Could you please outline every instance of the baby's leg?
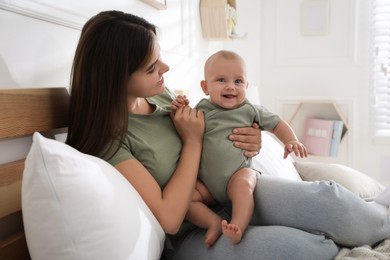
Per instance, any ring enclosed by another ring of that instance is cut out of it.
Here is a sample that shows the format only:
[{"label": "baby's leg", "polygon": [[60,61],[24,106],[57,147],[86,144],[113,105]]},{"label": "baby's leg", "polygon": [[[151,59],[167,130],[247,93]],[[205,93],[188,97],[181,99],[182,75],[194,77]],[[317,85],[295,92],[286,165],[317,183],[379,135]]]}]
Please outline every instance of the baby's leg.
[{"label": "baby's leg", "polygon": [[226,236],[235,244],[240,242],[245,231],[252,217],[254,205],[253,194],[256,184],[256,174],[252,169],[248,168],[243,168],[236,172],[231,178],[228,183],[227,189],[227,193],[229,197],[232,202],[232,218],[230,224],[225,220],[222,221],[222,233]]},{"label": "baby's leg", "polygon": [[[196,196],[200,199],[196,200],[202,202],[208,206],[211,206],[216,204],[216,201],[206,186],[202,181],[198,180],[196,183],[195,191],[199,194],[197,195]],[[195,199],[194,197],[193,200]]]},{"label": "baby's leg", "polygon": [[198,182],[194,191],[193,200],[191,203],[188,211],[186,217],[190,222],[201,228],[207,229],[205,237],[205,243],[207,248],[211,247],[219,237],[222,233],[221,224],[222,219],[208,207],[208,203],[215,202],[212,196],[208,191],[204,184],[199,181]]}]

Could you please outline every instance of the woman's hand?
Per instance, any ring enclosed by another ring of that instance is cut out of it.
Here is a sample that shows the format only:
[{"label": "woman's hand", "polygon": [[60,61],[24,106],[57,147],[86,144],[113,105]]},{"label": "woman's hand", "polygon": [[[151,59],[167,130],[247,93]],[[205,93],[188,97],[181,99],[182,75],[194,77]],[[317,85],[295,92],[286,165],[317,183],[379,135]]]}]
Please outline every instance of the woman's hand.
[{"label": "woman's hand", "polygon": [[252,127],[248,127],[238,128],[233,129],[233,134],[229,135],[229,140],[233,141],[235,147],[245,150],[244,155],[248,157],[252,157],[256,156],[259,152],[261,148],[261,131],[258,124],[254,123]]},{"label": "woman's hand", "polygon": [[173,122],[176,129],[184,144],[188,142],[197,142],[202,143],[203,139],[204,129],[205,131],[204,113],[200,110],[194,109],[188,106],[183,106],[178,108],[174,114],[172,112],[171,117]]}]

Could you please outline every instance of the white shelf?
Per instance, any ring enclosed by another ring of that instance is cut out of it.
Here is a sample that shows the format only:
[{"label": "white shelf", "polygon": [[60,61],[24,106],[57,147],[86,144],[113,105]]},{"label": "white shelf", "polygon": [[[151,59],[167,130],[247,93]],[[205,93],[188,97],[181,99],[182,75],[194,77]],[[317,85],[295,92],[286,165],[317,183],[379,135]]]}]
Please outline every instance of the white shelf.
[{"label": "white shelf", "polygon": [[318,99],[314,98],[312,99],[279,99],[278,102],[280,114],[284,120],[288,122],[294,130],[298,138],[302,141],[303,139],[305,122],[307,118],[316,118],[330,120],[342,120],[344,123],[344,128],[338,154],[336,157],[330,157],[310,155],[307,159],[294,158],[297,160],[302,160],[317,161],[331,163],[339,163],[351,166],[353,155],[353,151],[351,142],[352,138],[352,129],[351,125],[352,121],[352,113],[353,100],[325,99]]},{"label": "white shelf", "polygon": [[200,14],[203,38],[211,40],[230,40],[233,32],[233,28],[230,24],[228,12],[228,5],[236,10],[236,0],[200,0]]},{"label": "white shelf", "polygon": [[290,125],[294,124],[296,121],[300,123],[298,124],[304,123],[307,118],[314,118],[330,120],[339,120],[343,121],[344,125],[341,140],[343,138],[349,129],[349,125],[348,121],[338,105],[333,101],[316,101],[310,100],[308,101],[303,101],[299,103],[295,110],[295,111],[289,120]]}]

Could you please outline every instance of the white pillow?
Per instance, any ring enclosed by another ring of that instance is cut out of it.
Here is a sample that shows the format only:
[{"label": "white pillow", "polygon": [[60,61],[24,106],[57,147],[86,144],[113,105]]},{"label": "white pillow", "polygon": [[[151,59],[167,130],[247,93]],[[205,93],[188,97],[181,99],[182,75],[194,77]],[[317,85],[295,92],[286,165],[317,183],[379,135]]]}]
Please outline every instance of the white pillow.
[{"label": "white pillow", "polygon": [[293,180],[302,180],[295,167],[293,163],[293,159],[289,156],[285,159],[283,159],[284,151],[284,147],[267,132],[262,130],[262,147],[259,154],[252,159],[252,168],[260,172],[264,175],[278,177]]},{"label": "white pillow", "polygon": [[328,180],[332,180],[342,185],[365,200],[370,201],[383,191],[384,186],[372,178],[365,174],[349,167],[339,164],[334,164],[314,162],[295,162],[296,167],[303,180],[307,181]]},{"label": "white pillow", "polygon": [[385,206],[390,207],[390,186],[389,186],[373,200],[375,201],[375,202]]},{"label": "white pillow", "polygon": [[22,186],[22,203],[23,217],[28,247],[32,258],[41,260],[52,259],[95,259],[159,259],[162,251],[165,237],[163,230],[149,209],[136,191],[130,184],[116,169],[106,162],[98,158],[83,154],[63,143],[43,137],[38,132],[33,135],[33,143],[26,160]]}]

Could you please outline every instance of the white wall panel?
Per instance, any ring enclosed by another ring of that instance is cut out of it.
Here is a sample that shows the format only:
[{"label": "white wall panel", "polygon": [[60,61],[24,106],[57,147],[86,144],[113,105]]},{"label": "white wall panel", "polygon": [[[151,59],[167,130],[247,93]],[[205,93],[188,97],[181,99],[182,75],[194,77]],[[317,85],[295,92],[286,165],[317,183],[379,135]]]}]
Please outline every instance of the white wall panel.
[{"label": "white wall panel", "polygon": [[276,63],[279,65],[325,65],[352,64],[356,62],[355,34],[356,30],[356,0],[345,0],[339,1],[333,0],[328,0],[329,4],[329,14],[326,22],[328,23],[328,32],[322,35],[316,35],[310,36],[302,35],[301,28],[301,19],[303,14],[301,10],[301,4],[305,1],[299,0],[275,0],[276,9],[275,24]]}]

